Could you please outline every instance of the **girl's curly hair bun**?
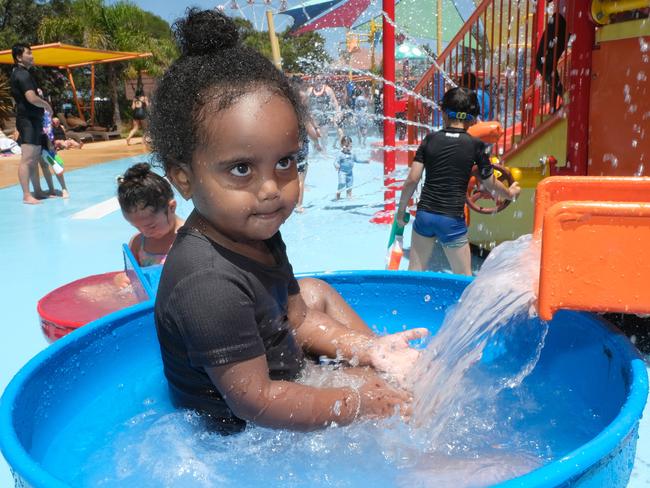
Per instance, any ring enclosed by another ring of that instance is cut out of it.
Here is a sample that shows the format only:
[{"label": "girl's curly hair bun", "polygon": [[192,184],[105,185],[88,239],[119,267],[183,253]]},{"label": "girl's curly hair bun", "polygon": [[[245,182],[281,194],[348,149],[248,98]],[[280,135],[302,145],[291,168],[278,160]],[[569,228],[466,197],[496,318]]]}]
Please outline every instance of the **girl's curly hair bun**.
[{"label": "girl's curly hair bun", "polygon": [[194,7],[188,9],[185,17],[176,21],[173,26],[174,34],[183,56],[198,56],[211,54],[216,52],[235,47],[239,40],[239,34],[236,24],[219,10],[201,10]]},{"label": "girl's curly hair bun", "polygon": [[145,178],[151,173],[151,166],[147,163],[137,163],[129,168],[122,177],[123,181],[133,180],[137,180]]}]

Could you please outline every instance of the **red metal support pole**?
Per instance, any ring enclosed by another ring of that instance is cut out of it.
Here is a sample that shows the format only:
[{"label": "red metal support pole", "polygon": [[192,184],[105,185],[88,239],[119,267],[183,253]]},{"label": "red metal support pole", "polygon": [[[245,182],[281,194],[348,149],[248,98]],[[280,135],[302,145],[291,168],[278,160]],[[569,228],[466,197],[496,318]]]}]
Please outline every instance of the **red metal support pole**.
[{"label": "red metal support pole", "polygon": [[[387,224],[392,222],[395,206],[395,179],[393,175],[395,170],[395,125],[394,121],[395,115],[395,38],[394,25],[384,17],[382,25],[383,31],[383,57],[382,61],[384,82],[383,93],[384,118],[383,125],[383,142],[384,148],[383,152],[384,168],[384,209],[373,216],[370,221],[374,223]],[[382,0],[382,8],[388,18],[394,23],[395,17],[395,0]]]},{"label": "red metal support pole", "polygon": [[591,2],[567,2],[567,31],[575,37],[570,49],[571,53],[568,81],[569,86],[564,89],[569,93],[570,99],[568,106],[567,167],[559,168],[556,174],[563,175],[588,175],[589,114],[590,92],[590,86],[592,66],[592,53],[595,41],[595,26],[591,20],[590,13]]}]

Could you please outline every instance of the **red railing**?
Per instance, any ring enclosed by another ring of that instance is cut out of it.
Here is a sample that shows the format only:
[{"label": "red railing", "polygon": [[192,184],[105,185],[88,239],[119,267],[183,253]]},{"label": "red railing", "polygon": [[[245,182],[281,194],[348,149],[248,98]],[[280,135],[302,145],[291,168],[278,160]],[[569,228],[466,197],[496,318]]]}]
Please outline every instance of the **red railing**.
[{"label": "red railing", "polygon": [[[499,120],[504,128],[504,133],[494,149],[501,154],[506,154],[539,130],[545,128],[561,109],[569,75],[566,62],[569,39],[564,12],[556,13],[552,10],[555,2],[548,3],[544,0],[484,0],[438,58],[416,86],[414,92],[437,103],[447,88],[457,85],[477,90],[483,120]],[[442,123],[440,111],[412,97],[409,101],[408,120],[438,128]],[[408,144],[417,144],[427,130],[414,125],[408,125]]]}]

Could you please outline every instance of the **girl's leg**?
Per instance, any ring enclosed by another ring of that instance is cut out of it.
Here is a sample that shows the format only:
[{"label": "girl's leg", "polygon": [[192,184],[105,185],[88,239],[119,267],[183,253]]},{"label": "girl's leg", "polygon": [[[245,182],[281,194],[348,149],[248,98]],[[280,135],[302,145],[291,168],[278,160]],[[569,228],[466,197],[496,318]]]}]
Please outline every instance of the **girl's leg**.
[{"label": "girl's leg", "polygon": [[341,127],[337,127],[337,137],[336,137],[332,147],[333,149],[337,149],[338,148],[338,144],[344,135],[344,132]]},{"label": "girl's leg", "polygon": [[411,245],[409,259],[409,271],[423,271],[427,269],[429,261],[431,257],[436,239],[435,237],[426,237],[421,235],[414,231],[412,232]]},{"label": "girl's leg", "polygon": [[140,120],[133,119],[133,127],[126,139],[127,146],[128,145],[130,145],[130,141],[131,139],[136,133],[140,128]]},{"label": "girl's leg", "polygon": [[296,207],[296,211],[300,213],[304,212],[303,203],[305,184],[306,175],[308,166],[305,166],[304,171],[298,173],[299,185],[299,193],[298,202]]},{"label": "girl's leg", "polygon": [[346,189],[346,177],[344,172],[339,169],[338,172],[338,185],[336,195],[336,200],[340,199],[341,192],[345,187]]},{"label": "girl's leg", "polygon": [[471,266],[471,255],[469,243],[467,243],[460,247],[451,247],[443,246],[443,249],[451,267],[453,273],[470,276],[472,275]]},{"label": "girl's leg", "polygon": [[47,192],[48,196],[55,196],[56,194],[54,186],[51,172],[49,168],[49,164],[41,157],[39,160],[39,164],[46,182],[48,188]]},{"label": "girl's leg", "polygon": [[320,144],[323,149],[323,152],[326,153],[328,148],[327,144],[328,142],[329,125],[328,124],[324,124],[320,126],[320,131],[321,135]]},{"label": "girl's leg", "polygon": [[321,280],[313,278],[304,278],[299,281],[301,291],[301,295],[307,306],[312,309],[322,312],[351,330],[366,335],[371,336],[375,335],[368,326],[341,296],[338,292],[327,283]]},{"label": "girl's leg", "polygon": [[64,176],[64,172],[60,174],[55,174],[56,177],[62,190],[62,197],[65,198],[69,198],[69,192],[68,192]]}]

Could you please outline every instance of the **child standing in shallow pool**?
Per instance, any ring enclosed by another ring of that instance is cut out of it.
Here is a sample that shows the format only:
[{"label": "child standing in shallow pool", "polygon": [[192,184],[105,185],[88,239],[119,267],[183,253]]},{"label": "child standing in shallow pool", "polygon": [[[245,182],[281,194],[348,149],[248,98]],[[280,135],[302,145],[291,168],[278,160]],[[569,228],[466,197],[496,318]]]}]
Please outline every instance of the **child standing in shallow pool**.
[{"label": "child standing in shallow pool", "polygon": [[336,194],[336,200],[340,200],[341,191],[346,190],[347,198],[352,198],[353,176],[353,170],[354,164],[364,162],[357,159],[356,155],[352,154],[352,139],[348,136],[343,136],[340,141],[341,147],[341,153],[335,162],[334,165],[338,173],[338,186]]},{"label": "child standing in shallow pool", "polygon": [[176,232],[185,222],[174,214],[177,206],[171,186],[166,179],[152,171],[148,163],[138,163],[128,169],[118,180],[118,199],[124,218],[139,231],[130,240],[129,247],[140,266],[149,266],[164,263],[168,252],[176,236]]},{"label": "child standing in shallow pool", "polygon": [[[398,378],[405,376],[419,355],[407,342],[427,333],[420,329],[378,338],[330,286],[316,279],[295,280],[279,228],[291,214],[299,197],[296,159],[304,111],[288,81],[264,56],[240,44],[235,23],[216,10],[200,11],[191,8],[186,17],[174,24],[182,55],[160,80],[152,110],[150,130],[153,149],[174,185],[196,208],[179,232],[164,267],[155,303],[155,320],[168,385],[175,405],[208,413],[216,430],[225,433],[240,432],[248,422],[270,427],[310,430],[333,424],[348,424],[358,417],[387,416],[408,401],[408,393],[389,386],[376,373],[381,370]],[[362,385],[358,388],[341,387],[321,388],[295,383],[308,354],[348,360],[367,368],[356,371]]]}]

